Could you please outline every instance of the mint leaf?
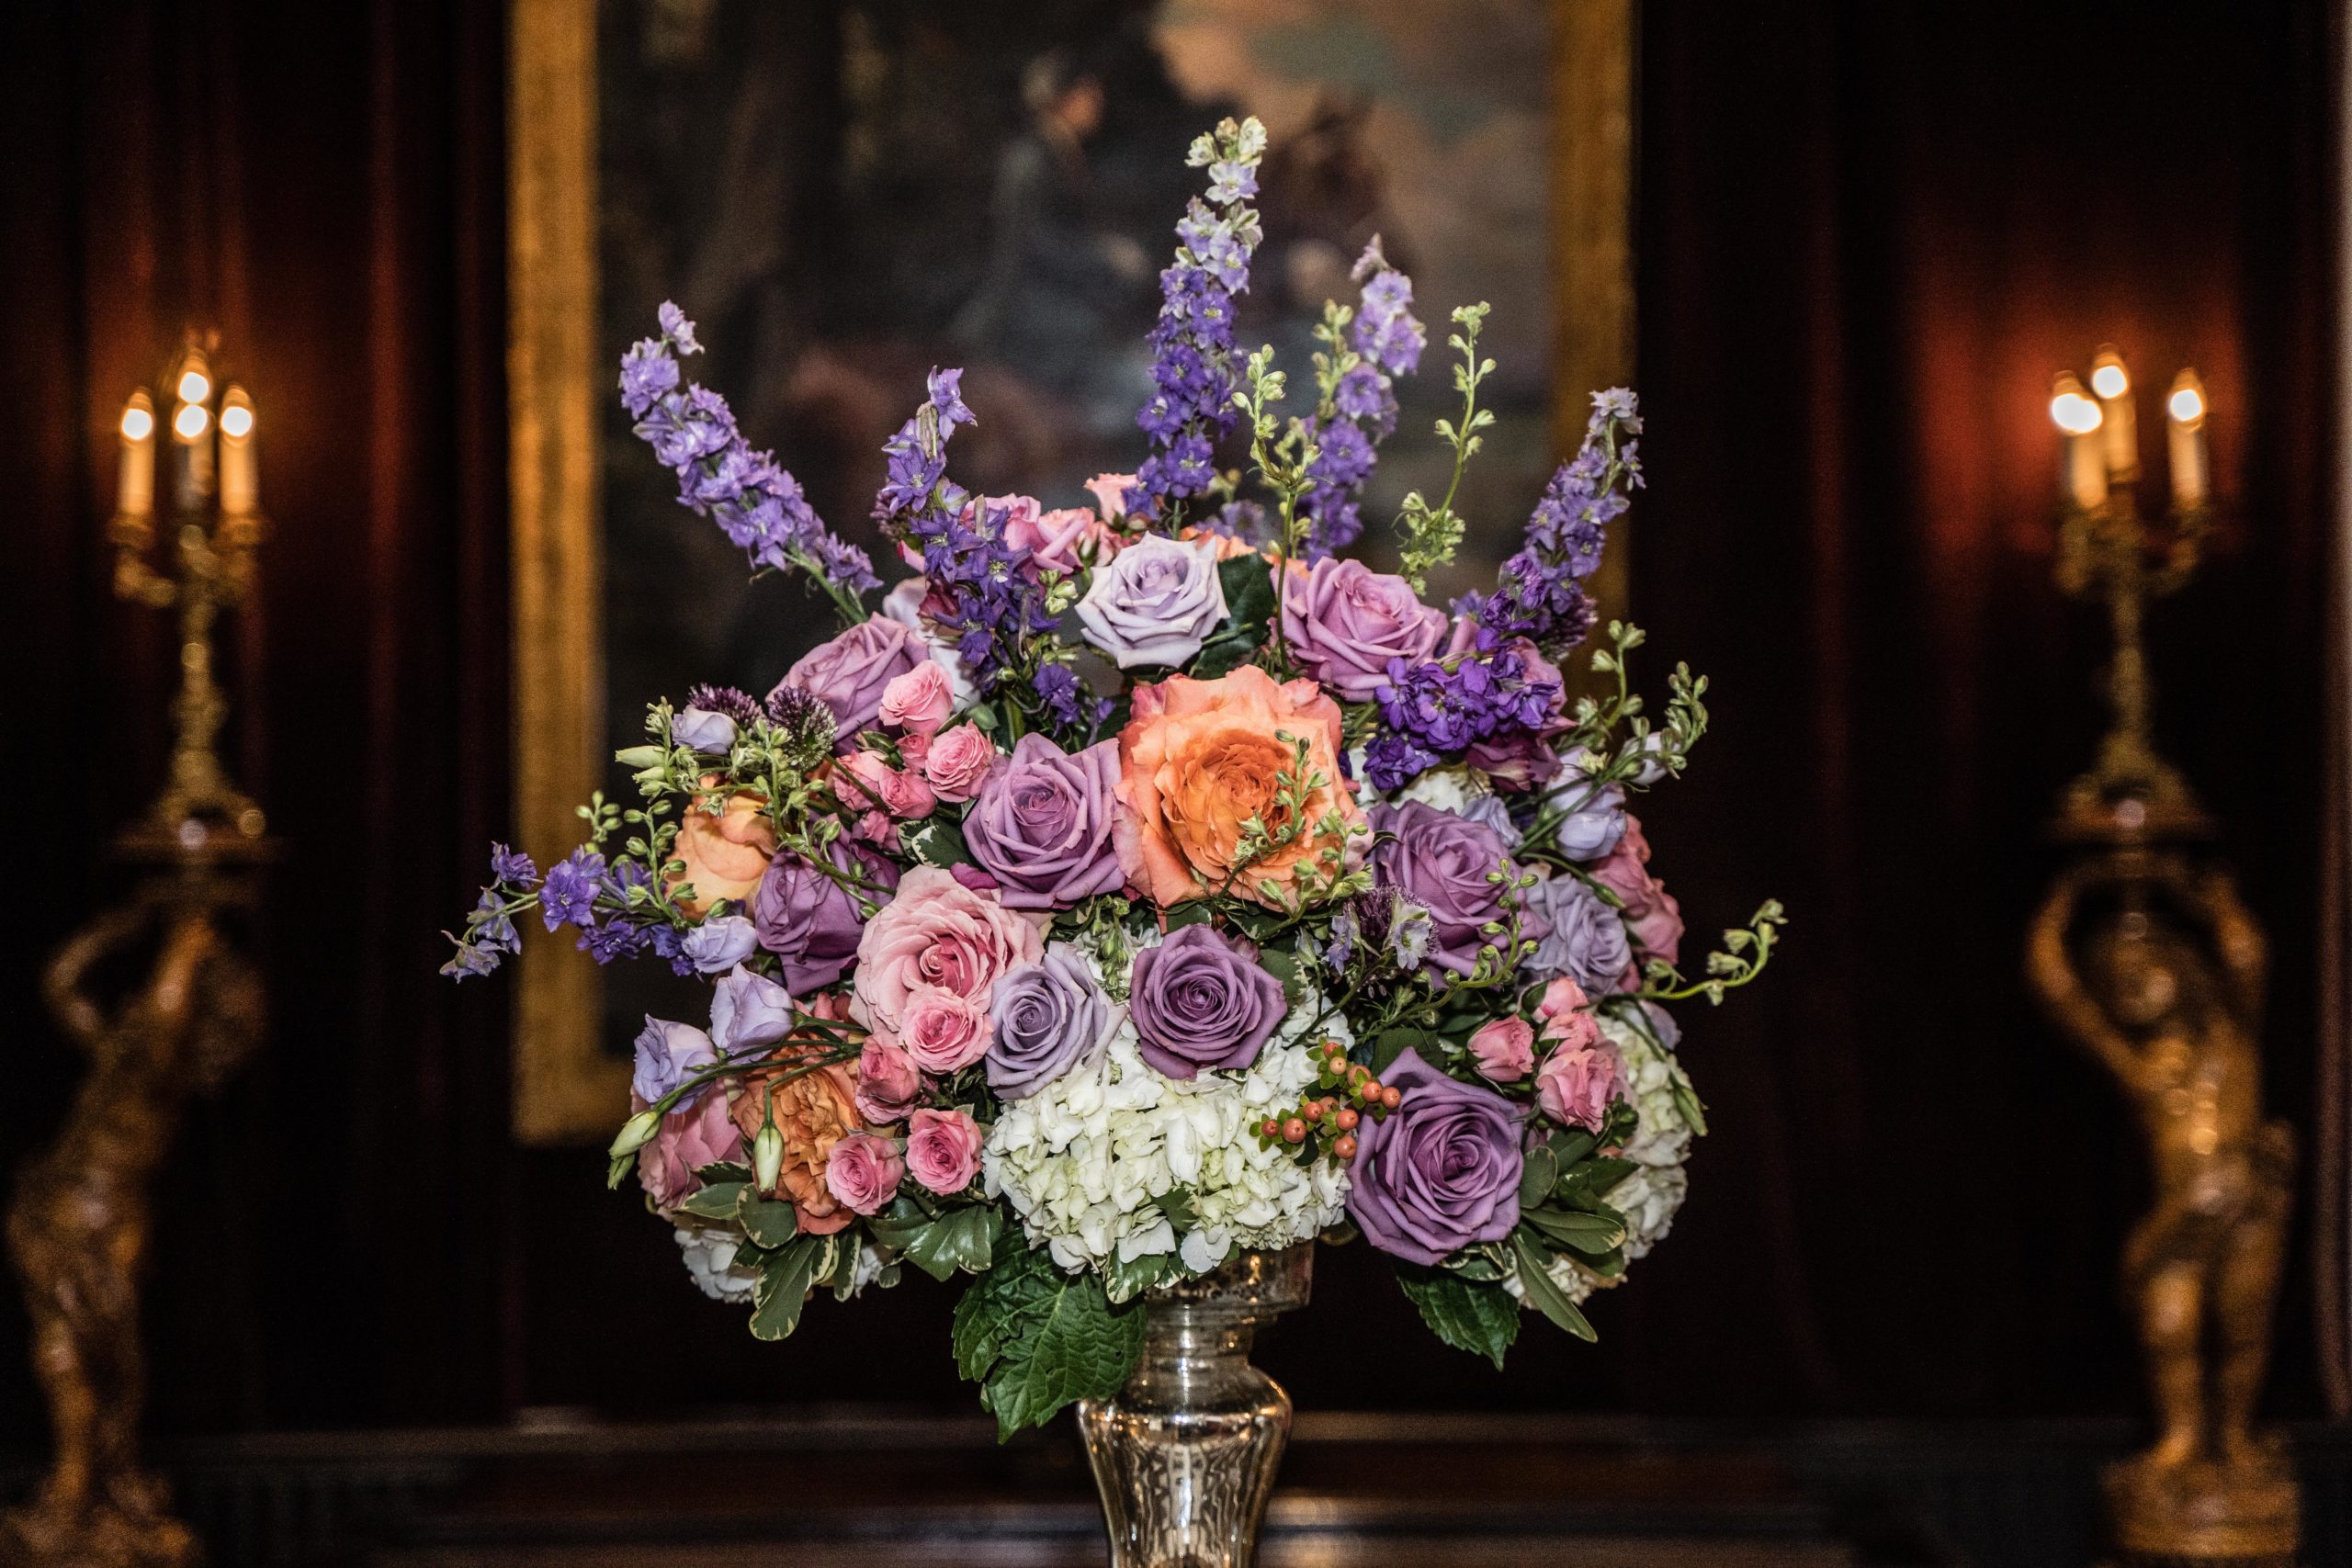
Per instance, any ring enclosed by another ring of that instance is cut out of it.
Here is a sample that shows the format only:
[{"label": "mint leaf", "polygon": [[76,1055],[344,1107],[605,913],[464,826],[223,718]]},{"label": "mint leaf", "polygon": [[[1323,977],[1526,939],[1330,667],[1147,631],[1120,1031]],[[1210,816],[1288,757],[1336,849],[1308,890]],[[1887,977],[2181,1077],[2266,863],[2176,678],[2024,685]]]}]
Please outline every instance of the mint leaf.
[{"label": "mint leaf", "polygon": [[1399,1284],[1436,1337],[1449,1346],[1486,1357],[1499,1371],[1518,1331],[1521,1310],[1498,1282],[1474,1282],[1444,1270],[1400,1265],[1396,1272]]},{"label": "mint leaf", "polygon": [[1001,1441],[1024,1427],[1039,1425],[1079,1398],[1107,1398],[1124,1383],[1140,1354],[1146,1324],[1138,1306],[1112,1307],[1100,1277],[1091,1271],[1073,1276],[1062,1272],[1046,1249],[1030,1250],[1019,1234],[1007,1234],[998,1244],[992,1267],[967,1290],[956,1310],[953,1341],[960,1371],[983,1383],[982,1404],[998,1416]]}]

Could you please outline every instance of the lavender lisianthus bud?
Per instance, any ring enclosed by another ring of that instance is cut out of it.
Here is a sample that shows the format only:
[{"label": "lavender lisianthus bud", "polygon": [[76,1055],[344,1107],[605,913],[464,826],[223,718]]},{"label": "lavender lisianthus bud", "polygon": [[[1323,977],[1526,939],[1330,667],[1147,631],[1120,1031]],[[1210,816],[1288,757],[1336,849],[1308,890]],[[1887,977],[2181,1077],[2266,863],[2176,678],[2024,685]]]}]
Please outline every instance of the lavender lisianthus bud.
[{"label": "lavender lisianthus bud", "polygon": [[719,1053],[730,1057],[746,1055],[781,1043],[792,1033],[797,1017],[792,997],[784,987],[739,964],[715,984],[711,1007],[710,1040]]},{"label": "lavender lisianthus bud", "polygon": [[[642,1031],[636,1040],[631,1091],[650,1106],[673,1091],[692,1074],[715,1064],[718,1058],[712,1039],[703,1031],[683,1023],[659,1020],[648,1015]],[[627,1152],[616,1145],[611,1152],[616,1156]]]},{"label": "lavender lisianthus bud", "polygon": [[757,931],[753,921],[742,915],[710,917],[680,938],[680,951],[695,971],[705,974],[722,973],[747,960],[757,949]]},{"label": "lavender lisianthus bud", "polygon": [[723,754],[731,750],[737,732],[736,721],[726,714],[691,705],[673,716],[670,737],[674,744],[685,746],[699,752]]},{"label": "lavender lisianthus bud", "polygon": [[1283,987],[1248,951],[1204,923],[1178,929],[1158,945],[1135,954],[1128,1007],[1143,1060],[1164,1077],[1189,1079],[1203,1070],[1236,1070],[1250,1066],[1283,1015],[1286,1006]]},{"label": "lavender lisianthus bud", "polygon": [[1400,1054],[1382,1075],[1383,1084],[1401,1090],[1401,1104],[1383,1119],[1367,1118],[1357,1129],[1358,1153],[1350,1168],[1349,1213],[1372,1247],[1411,1262],[1434,1267],[1464,1247],[1503,1239],[1519,1222],[1518,1190],[1523,1171],[1521,1108],[1491,1089],[1457,1080],[1426,1065],[1414,1049]]},{"label": "lavender lisianthus bud", "polygon": [[1003,1099],[1022,1099],[1100,1054],[1118,1011],[1101,989],[1081,954],[1068,942],[1050,943],[1041,960],[1013,967],[997,981],[989,1002],[995,1031],[985,1059],[989,1086]]},{"label": "lavender lisianthus bud", "polygon": [[1111,656],[1122,669],[1148,665],[1177,667],[1191,660],[1227,614],[1214,538],[1183,543],[1158,534],[1139,539],[1095,572],[1087,592],[1077,606],[1086,640]]},{"label": "lavender lisianthus bud", "polygon": [[1023,735],[1010,757],[997,761],[963,822],[964,839],[975,861],[996,879],[1001,903],[1013,908],[1068,908],[1091,897],[1115,891],[1124,879],[1113,834],[1117,809],[1118,742],[1109,739],[1071,755],[1042,734]]}]

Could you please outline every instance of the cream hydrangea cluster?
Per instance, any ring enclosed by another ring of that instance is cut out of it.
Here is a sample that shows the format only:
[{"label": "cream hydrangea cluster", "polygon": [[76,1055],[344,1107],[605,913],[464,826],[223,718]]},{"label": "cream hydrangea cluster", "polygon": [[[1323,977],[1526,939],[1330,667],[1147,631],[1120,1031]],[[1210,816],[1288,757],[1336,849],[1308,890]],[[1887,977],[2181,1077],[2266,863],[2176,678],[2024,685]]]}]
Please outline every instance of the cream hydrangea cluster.
[{"label": "cream hydrangea cluster", "polygon": [[730,1225],[702,1224],[676,1226],[674,1234],[690,1275],[696,1286],[709,1298],[733,1305],[752,1303],[758,1277],[755,1269],[740,1267],[736,1261],[738,1247],[744,1237],[741,1231]]},{"label": "cream hydrangea cluster", "polygon": [[[1188,1270],[1204,1272],[1239,1248],[1270,1249],[1309,1239],[1341,1218],[1347,1188],[1345,1172],[1325,1161],[1302,1169],[1287,1145],[1262,1144],[1257,1131],[1265,1120],[1294,1108],[1317,1077],[1307,1036],[1353,1043],[1343,1019],[1321,1016],[1320,998],[1309,991],[1292,1010],[1249,1069],[1204,1073],[1190,1080],[1164,1077],[1145,1065],[1124,1011],[1102,1053],[1009,1106],[988,1133],[982,1166],[986,1191],[1008,1198],[1033,1244],[1044,1243],[1060,1267],[1072,1269],[1173,1252]],[[1190,1222],[1181,1231],[1170,1210]]]},{"label": "cream hydrangea cluster", "polygon": [[[1690,1081],[1673,1055],[1655,1042],[1649,1033],[1610,1012],[1597,1014],[1602,1034],[1615,1046],[1623,1063],[1626,1081],[1625,1096],[1638,1115],[1635,1132],[1620,1153],[1638,1167],[1609,1192],[1607,1201],[1628,1221],[1623,1254],[1629,1263],[1645,1256],[1666,1236],[1689,1188],[1685,1160],[1695,1132],[1680,1111],[1675,1092],[1678,1084],[1689,1094]],[[1580,1302],[1609,1282],[1569,1257],[1557,1257],[1546,1272],[1572,1302]],[[1524,1297],[1517,1279],[1509,1278],[1505,1286],[1515,1296]]]}]

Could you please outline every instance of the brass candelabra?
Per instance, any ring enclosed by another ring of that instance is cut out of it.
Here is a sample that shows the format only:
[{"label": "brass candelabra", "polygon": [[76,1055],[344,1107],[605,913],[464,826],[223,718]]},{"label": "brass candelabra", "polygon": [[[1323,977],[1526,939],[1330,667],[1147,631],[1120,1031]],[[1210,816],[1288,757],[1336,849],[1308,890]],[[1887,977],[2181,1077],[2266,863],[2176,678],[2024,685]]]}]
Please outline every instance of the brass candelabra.
[{"label": "brass candelabra", "polygon": [[2106,1490],[2113,1544],[2133,1563],[2291,1564],[2298,1546],[2300,1502],[2290,1456],[2253,1418],[2267,1365],[2294,1160],[2291,1129],[2262,1116],[2260,1034],[2267,946],[2226,866],[2198,852],[2215,828],[2180,772],[2155,751],[2143,626],[2148,605],[2188,583],[2208,535],[2203,389],[2185,371],[2167,398],[2174,511],[2161,530],[2141,514],[2129,379],[2120,356],[2108,348],[2094,367],[2091,397],[2071,375],[2059,378],[2051,413],[2064,435],[2066,497],[2055,577],[2068,593],[2104,601],[2114,647],[2103,683],[2111,718],[2093,767],[2065,789],[2053,834],[2078,848],[2033,919],[2027,944],[2027,976],[2052,1022],[2109,1072],[2133,1107],[2148,1144],[2157,1201],[2125,1242],[2121,1283],[2143,1350],[2159,1436],[2149,1449],[2107,1472]]}]

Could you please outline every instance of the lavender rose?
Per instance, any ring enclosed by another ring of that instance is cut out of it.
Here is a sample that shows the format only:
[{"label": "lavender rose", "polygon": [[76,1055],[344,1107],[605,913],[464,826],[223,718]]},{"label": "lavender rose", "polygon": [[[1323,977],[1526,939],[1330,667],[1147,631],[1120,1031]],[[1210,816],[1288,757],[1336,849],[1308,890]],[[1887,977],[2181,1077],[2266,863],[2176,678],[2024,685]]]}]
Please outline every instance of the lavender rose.
[{"label": "lavender rose", "polygon": [[1112,656],[1123,670],[1142,665],[1180,666],[1193,656],[1227,614],[1214,537],[1185,544],[1160,535],[1148,535],[1095,571],[1088,592],[1077,606],[1087,641]]},{"label": "lavender rose", "polygon": [[1350,1169],[1349,1213],[1371,1246],[1408,1261],[1433,1267],[1465,1246],[1502,1240],[1519,1222],[1518,1189],[1523,1174],[1521,1110],[1493,1089],[1456,1080],[1425,1065],[1415,1051],[1407,1049],[1384,1072],[1381,1081],[1402,1091],[1400,1105],[1385,1118],[1360,1123],[1357,1155]]},{"label": "lavender rose", "polygon": [[821,699],[836,716],[840,749],[853,748],[857,732],[876,723],[885,689],[893,679],[912,670],[932,655],[922,636],[898,620],[878,616],[858,624],[805,655],[791,667],[778,687],[797,689]]},{"label": "lavender rose", "polygon": [[[1430,913],[1432,927],[1421,967],[1462,976],[1473,972],[1482,948],[1506,943],[1513,913],[1503,881],[1515,874],[1499,835],[1490,827],[1421,802],[1410,801],[1398,805],[1375,805],[1368,814],[1377,837],[1370,856],[1377,886],[1388,887]],[[1517,913],[1521,936],[1540,936],[1540,919],[1524,910]],[[1505,925],[1505,931],[1489,933],[1487,926]]]},{"label": "lavender rose", "polygon": [[1119,763],[1117,740],[1106,740],[1072,755],[1044,736],[1033,732],[1022,737],[1010,758],[997,761],[963,822],[963,834],[973,859],[996,878],[1001,903],[1014,908],[1067,908],[1088,897],[1114,891],[1124,879],[1113,836]]},{"label": "lavender rose", "polygon": [[[785,987],[799,997],[837,982],[854,961],[865,925],[858,903],[840,883],[788,851],[777,852],[759,884],[750,908],[761,946],[779,957]],[[899,876],[895,864],[864,846],[839,838],[826,850],[833,869],[885,889],[895,889]],[[865,897],[878,903],[888,902],[887,894],[867,892]]]},{"label": "lavender rose", "polygon": [[1117,1011],[1100,988],[1082,955],[1068,942],[1050,943],[1041,960],[1014,967],[996,982],[988,1008],[994,1021],[994,1037],[986,1055],[986,1073],[991,1088],[1004,1099],[1023,1099],[1100,1052]]},{"label": "lavender rose", "polygon": [[1369,702],[1388,681],[1388,660],[1398,658],[1414,666],[1428,659],[1449,630],[1443,611],[1423,604],[1405,578],[1371,571],[1359,560],[1327,558],[1317,562],[1304,581],[1292,580],[1282,607],[1283,632],[1294,660],[1345,702]]},{"label": "lavender rose", "polygon": [[1579,878],[1561,873],[1536,884],[1525,895],[1531,916],[1540,916],[1545,926],[1530,964],[1531,978],[1566,976],[1596,998],[1621,989],[1634,958],[1623,919]]},{"label": "lavender rose", "polygon": [[1286,1006],[1282,986],[1245,950],[1204,923],[1172,931],[1159,945],[1138,952],[1134,957],[1129,1008],[1143,1060],[1166,1077],[1190,1079],[1202,1070],[1233,1070],[1250,1067],[1282,1018]]}]

